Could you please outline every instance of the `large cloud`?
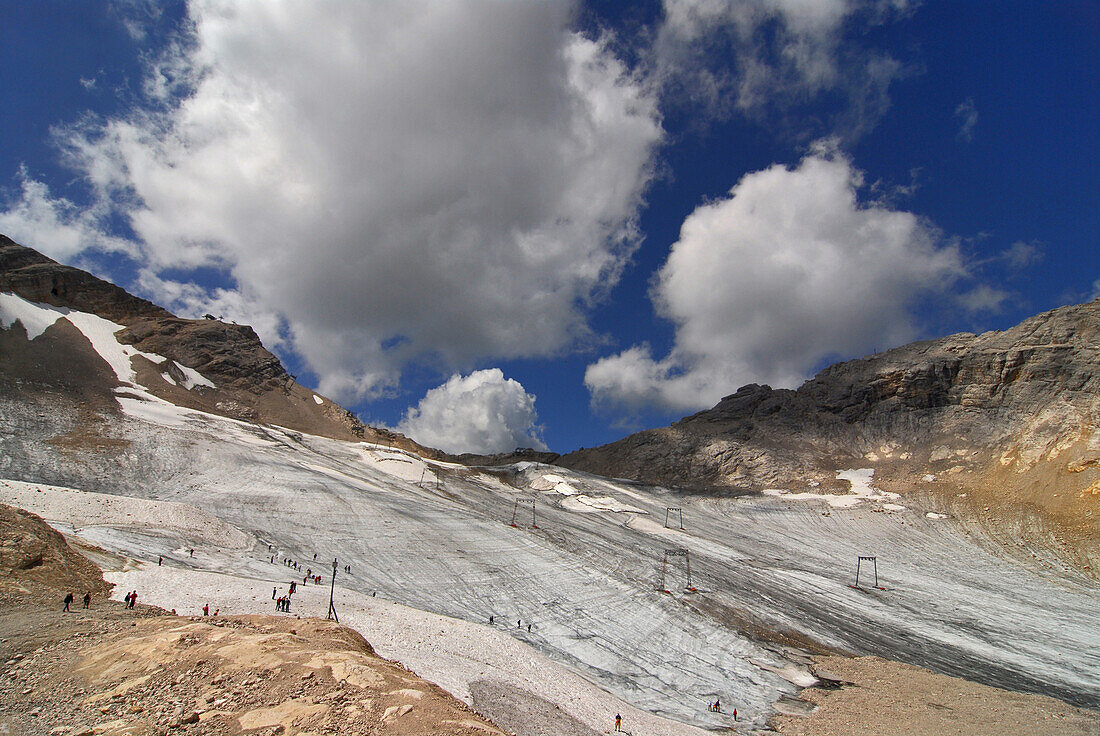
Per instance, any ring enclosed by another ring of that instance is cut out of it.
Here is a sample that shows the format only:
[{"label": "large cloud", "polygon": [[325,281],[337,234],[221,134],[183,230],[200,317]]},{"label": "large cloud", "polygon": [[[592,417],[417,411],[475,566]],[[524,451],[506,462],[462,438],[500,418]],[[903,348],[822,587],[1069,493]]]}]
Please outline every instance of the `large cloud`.
[{"label": "large cloud", "polygon": [[[63,137],[68,161],[132,228],[140,248],[145,284],[182,311],[246,304],[248,318],[277,329],[320,379],[319,389],[343,400],[363,399],[396,384],[411,360],[458,368],[491,359],[555,354],[589,337],[585,307],[614,284],[637,243],[635,221],[661,131],[655,102],[602,42],[569,31],[572,8],[559,2],[293,2],[196,0],[188,5],[193,27],[152,64],[145,88],[150,105],[121,119],[84,122]],[[232,290],[204,295],[184,283],[187,269],[223,269]]]},{"label": "large cloud", "polygon": [[451,452],[497,453],[511,451],[519,446],[545,450],[546,446],[540,435],[534,403],[535,397],[527,393],[518,381],[506,378],[498,368],[472,372],[469,376],[454,375],[444,384],[427,392],[417,407],[410,408],[397,429],[422,444]]},{"label": "large cloud", "polygon": [[853,355],[906,341],[918,332],[910,310],[918,299],[944,290],[966,273],[958,250],[914,214],[859,200],[860,175],[847,158],[821,145],[794,169],[779,165],[745,175],[725,199],[698,207],[684,222],[679,239],[657,277],[652,294],[659,313],[676,324],[675,345],[667,357],[656,359],[647,346],[637,346],[589,366],[585,380],[595,403],[630,410],[649,406],[673,411],[708,407],[741,385],[752,381],[794,387],[826,358]]}]

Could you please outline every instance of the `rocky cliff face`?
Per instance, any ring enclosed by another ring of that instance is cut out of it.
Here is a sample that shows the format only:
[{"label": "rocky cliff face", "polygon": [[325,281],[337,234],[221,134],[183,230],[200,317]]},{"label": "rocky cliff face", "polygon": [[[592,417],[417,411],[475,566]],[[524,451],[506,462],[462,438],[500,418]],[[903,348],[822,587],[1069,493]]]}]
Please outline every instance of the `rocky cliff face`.
[{"label": "rocky cliff face", "polygon": [[[179,405],[248,421],[276,424],[304,432],[337,438],[378,442],[430,455],[438,454],[392,432],[366,427],[346,409],[298,384],[273,354],[266,350],[252,328],[211,319],[191,320],[178,318],[166,310],[79,269],[64,266],[0,234],[0,292],[10,292],[28,301],[95,314],[125,327],[114,336],[120,343],[169,359],[158,364],[138,355],[131,360],[139,383],[156,396]],[[110,403],[110,390],[116,384],[108,367],[76,330],[61,320],[33,341],[14,334],[12,330],[0,330],[4,361],[0,362],[0,376],[19,382],[23,390],[61,386],[71,396],[75,390],[86,402]],[[183,369],[193,369],[215,385],[189,387]]]},{"label": "rocky cliff face", "polygon": [[1099,300],[1042,313],[1008,330],[977,335],[963,334],[908,345],[866,358],[830,366],[796,390],[777,390],[757,385],[746,386],[711,408],[664,428],[638,433],[615,443],[566,455],[558,463],[571,468],[707,493],[732,494],[775,488],[797,491],[846,491],[850,483],[836,478],[837,470],[873,467],[877,486],[885,490],[916,494],[954,514],[967,517],[1011,545],[1018,536],[1039,540],[1083,567],[1100,563],[1100,304]]}]

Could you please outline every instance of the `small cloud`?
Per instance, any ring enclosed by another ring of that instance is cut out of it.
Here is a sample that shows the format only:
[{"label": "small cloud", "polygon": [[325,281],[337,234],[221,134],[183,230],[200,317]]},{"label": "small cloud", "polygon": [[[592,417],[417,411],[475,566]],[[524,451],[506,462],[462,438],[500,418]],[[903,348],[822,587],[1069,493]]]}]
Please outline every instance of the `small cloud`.
[{"label": "small cloud", "polygon": [[1092,284],[1093,289],[1090,296],[1090,300],[1100,299],[1100,277]]},{"label": "small cloud", "polygon": [[79,82],[83,88],[87,91],[92,91],[96,88],[98,79],[97,77],[87,78],[79,77]]},{"label": "small cloud", "polygon": [[524,447],[546,450],[534,405],[536,397],[528,393],[519,382],[506,378],[499,368],[474,371],[467,376],[455,374],[444,384],[427,392],[416,407],[410,407],[396,429],[422,444],[453,453],[501,453]]},{"label": "small cloud", "polygon": [[1020,269],[1038,262],[1042,259],[1043,253],[1040,244],[1036,242],[1028,243],[1021,241],[1017,241],[1002,253],[1002,257],[1009,266],[1015,269]]},{"label": "small cloud", "polygon": [[1011,296],[1008,292],[984,284],[976,287],[967,292],[957,296],[958,301],[967,311],[972,313],[985,312],[996,313],[1001,311],[1004,302]]},{"label": "small cloud", "polygon": [[973,138],[973,132],[978,120],[978,113],[972,98],[969,97],[958,105],[955,111],[955,117],[960,120],[960,127],[957,134],[957,138],[966,142],[971,142]]},{"label": "small cloud", "polygon": [[140,42],[145,40],[150,31],[161,18],[163,11],[157,0],[112,0],[109,7],[116,15],[127,32],[134,41]]}]

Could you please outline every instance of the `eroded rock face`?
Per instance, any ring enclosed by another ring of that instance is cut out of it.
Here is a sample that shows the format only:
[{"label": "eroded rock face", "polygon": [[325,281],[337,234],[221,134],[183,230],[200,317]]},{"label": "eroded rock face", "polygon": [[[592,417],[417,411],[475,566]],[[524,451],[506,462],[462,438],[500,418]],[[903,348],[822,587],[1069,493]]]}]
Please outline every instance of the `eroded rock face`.
[{"label": "eroded rock face", "polygon": [[[612,444],[569,454],[557,461],[566,467],[705,493],[744,493],[768,488],[846,490],[846,482],[836,480],[836,470],[874,467],[876,484],[894,491],[926,491],[944,504],[986,519],[989,524],[1066,542],[1082,567],[1095,567],[1100,546],[1100,505],[1090,490],[1100,479],[1100,470],[1092,461],[1100,455],[1100,300],[1039,314],[1006,331],[958,335],[907,345],[879,354],[830,366],[796,390],[746,385],[714,407],[662,428],[636,434]],[[1037,525],[1026,520],[1036,515],[1045,521]],[[954,498],[971,498],[964,509]]]},{"label": "eroded rock face", "polygon": [[20,583],[32,582],[60,589],[67,589],[79,595],[86,591],[93,592],[97,597],[109,593],[112,586],[104,581],[98,568],[77,552],[71,549],[63,536],[44,522],[40,517],[27,511],[0,504],[0,579],[19,588]]},{"label": "eroded rock face", "polygon": [[1011,462],[1026,466],[1057,457],[1066,441],[1086,439],[1094,452],[1100,443],[1094,436],[1100,404],[1100,300],[1043,313],[1009,330],[978,335],[964,334],[908,345],[873,356],[828,367],[795,391],[748,384],[710,409],[678,421],[670,427],[639,433],[607,446],[564,455],[561,465],[653,482],[664,480],[687,486],[752,490],[774,482],[794,482],[813,469],[827,470],[890,458],[925,465],[946,459],[943,448],[965,449],[969,455],[1014,452]]}]

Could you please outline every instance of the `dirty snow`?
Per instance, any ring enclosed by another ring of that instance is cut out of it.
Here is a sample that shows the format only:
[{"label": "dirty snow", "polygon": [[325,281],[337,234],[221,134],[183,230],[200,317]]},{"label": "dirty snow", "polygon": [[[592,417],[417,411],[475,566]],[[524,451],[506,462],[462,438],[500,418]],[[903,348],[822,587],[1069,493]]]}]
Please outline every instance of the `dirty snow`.
[{"label": "dirty snow", "polygon": [[[881,503],[885,509],[896,511],[906,510],[904,506],[890,503],[882,503],[886,499],[900,499],[900,494],[875,489],[871,484],[875,469],[865,468],[863,469],[838,471],[836,477],[840,480],[847,480],[851,485],[851,492],[846,494],[836,494],[805,492],[793,493],[784,489],[766,489],[762,492],[766,495],[780,497],[786,500],[807,500],[824,501],[834,508],[852,508],[866,501]],[[821,484],[812,482],[811,485],[815,487]]]}]

